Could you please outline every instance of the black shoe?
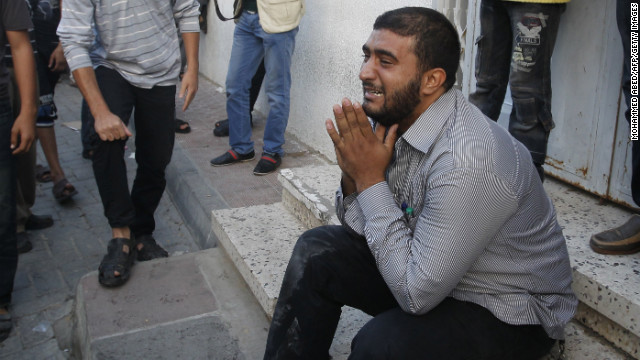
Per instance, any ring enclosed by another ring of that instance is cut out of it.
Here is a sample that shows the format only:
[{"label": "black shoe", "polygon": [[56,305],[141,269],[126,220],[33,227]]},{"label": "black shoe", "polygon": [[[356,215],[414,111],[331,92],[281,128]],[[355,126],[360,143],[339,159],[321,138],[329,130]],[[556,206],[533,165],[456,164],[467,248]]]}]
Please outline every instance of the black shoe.
[{"label": "black shoe", "polygon": [[626,223],[616,228],[612,229],[596,234],[591,237],[590,244],[591,248],[596,252],[602,254],[611,254],[615,255],[624,254],[632,254],[640,251],[640,215],[634,214]]},{"label": "black shoe", "polygon": [[16,233],[17,241],[17,247],[18,253],[25,253],[31,251],[33,247],[26,232]]},{"label": "black shoe", "polygon": [[255,155],[254,150],[247,154],[239,154],[231,149],[222,155],[211,160],[210,163],[213,166],[223,166],[230,165],[241,162],[246,162],[254,159]]},{"label": "black shoe", "polygon": [[49,215],[39,215],[31,214],[28,218],[25,224],[25,230],[38,230],[47,228],[53,226],[53,218]]},{"label": "black shoe", "polygon": [[[213,135],[217,137],[224,137],[229,136],[229,119],[224,119],[226,120],[222,120],[215,123],[215,127],[213,130]],[[253,127],[253,123],[252,114],[250,114],[250,122],[252,129]]]},{"label": "black shoe", "polygon": [[264,175],[269,174],[277,170],[277,169],[281,164],[281,156],[278,154],[274,154],[263,152],[260,160],[256,166],[253,171],[254,175]]},{"label": "black shoe", "polygon": [[136,248],[140,244],[144,245],[142,248],[137,250],[137,261],[146,261],[158,258],[167,257],[169,256],[168,252],[159,245],[151,235],[142,235],[135,238],[137,243]]}]

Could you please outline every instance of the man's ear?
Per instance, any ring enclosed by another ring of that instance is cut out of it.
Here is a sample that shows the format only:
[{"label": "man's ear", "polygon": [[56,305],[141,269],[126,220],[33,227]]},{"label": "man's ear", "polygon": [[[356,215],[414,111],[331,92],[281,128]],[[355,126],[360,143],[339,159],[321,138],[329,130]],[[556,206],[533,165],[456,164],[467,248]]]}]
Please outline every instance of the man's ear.
[{"label": "man's ear", "polygon": [[446,80],[446,72],[441,68],[433,68],[423,73],[422,77],[421,88],[421,92],[425,95],[431,95],[440,89]]}]

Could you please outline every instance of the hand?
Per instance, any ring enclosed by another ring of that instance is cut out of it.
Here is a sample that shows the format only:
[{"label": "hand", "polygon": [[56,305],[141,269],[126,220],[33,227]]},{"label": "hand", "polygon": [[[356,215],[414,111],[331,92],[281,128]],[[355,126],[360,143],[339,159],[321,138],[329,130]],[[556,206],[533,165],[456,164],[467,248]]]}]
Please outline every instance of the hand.
[{"label": "hand", "polygon": [[50,57],[48,67],[53,72],[61,72],[67,69],[67,62],[63,52],[61,44],[59,43],[52,53]]},{"label": "hand", "polygon": [[198,76],[197,72],[187,70],[184,75],[182,79],[181,86],[179,94],[179,98],[184,98],[184,105],[183,103],[182,111],[186,110],[195,96],[197,92],[198,88]]},{"label": "hand", "polygon": [[101,140],[106,141],[124,140],[133,135],[132,134],[125,124],[122,121],[119,117],[109,111],[108,113],[103,114],[95,117],[95,123],[94,127]]},{"label": "hand", "polygon": [[11,130],[11,148],[14,155],[26,152],[30,149],[35,138],[35,112],[33,117],[26,116],[21,113],[16,119]]},{"label": "hand", "polygon": [[364,111],[359,103],[352,104],[349,100],[344,98],[341,105],[334,105],[333,109],[337,131],[331,119],[327,119],[326,124],[327,131],[334,145],[339,166],[348,180],[352,179],[359,193],[371,186],[385,180],[385,172],[391,160],[397,135],[397,125],[391,126],[385,138],[386,127],[378,124],[374,133]]}]

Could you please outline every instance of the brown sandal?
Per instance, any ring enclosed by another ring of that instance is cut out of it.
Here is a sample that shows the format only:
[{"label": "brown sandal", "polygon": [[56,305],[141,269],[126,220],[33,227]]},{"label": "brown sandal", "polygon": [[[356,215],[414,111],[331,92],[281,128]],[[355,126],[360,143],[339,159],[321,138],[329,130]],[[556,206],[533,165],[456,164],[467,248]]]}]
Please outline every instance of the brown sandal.
[{"label": "brown sandal", "polygon": [[63,179],[55,183],[52,189],[52,194],[53,192],[54,197],[59,203],[63,203],[71,199],[70,198],[78,193],[74,186],[64,177]]}]

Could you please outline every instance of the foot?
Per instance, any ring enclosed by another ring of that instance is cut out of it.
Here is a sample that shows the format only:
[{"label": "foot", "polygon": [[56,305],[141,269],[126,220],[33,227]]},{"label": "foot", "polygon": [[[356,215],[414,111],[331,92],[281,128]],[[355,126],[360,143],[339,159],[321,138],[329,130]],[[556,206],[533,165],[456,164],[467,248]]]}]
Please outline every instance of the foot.
[{"label": "foot", "polygon": [[55,199],[60,203],[64,203],[69,200],[78,193],[74,186],[65,178],[55,182],[52,191]]},{"label": "foot", "polygon": [[211,160],[210,163],[213,166],[224,166],[242,162],[246,162],[254,159],[255,155],[254,150],[247,154],[240,154],[231,149],[222,155]]},{"label": "foot", "polygon": [[109,287],[114,287],[122,285],[129,279],[131,272],[131,267],[133,266],[136,252],[132,240],[125,238],[113,238],[108,245],[108,251],[101,261],[99,268],[99,283],[104,286]]},{"label": "foot", "polygon": [[136,237],[137,245],[137,261],[146,261],[158,258],[168,257],[168,252],[159,245],[156,242],[152,235],[141,235]]},{"label": "foot", "polygon": [[17,241],[17,249],[19,254],[26,253],[32,250],[33,247],[28,235],[26,232],[16,233]]},{"label": "foot", "polygon": [[0,342],[4,341],[10,334],[12,327],[12,320],[11,315],[6,307],[0,307]]},{"label": "foot", "polygon": [[183,120],[175,118],[176,125],[175,132],[177,133],[181,133],[185,134],[190,132],[191,130],[189,123]]},{"label": "foot", "polygon": [[626,223],[618,227],[593,235],[590,241],[591,248],[596,252],[602,254],[612,254],[616,255],[625,254],[632,254],[640,251],[640,215],[634,214]]},{"label": "foot", "polygon": [[266,175],[271,173],[277,170],[277,169],[281,164],[281,157],[279,154],[275,154],[264,152],[263,153],[260,160],[256,166],[253,171],[254,175]]},{"label": "foot", "polygon": [[25,226],[25,230],[39,230],[47,228],[53,226],[53,220],[51,215],[39,215],[31,214],[27,219]]}]

